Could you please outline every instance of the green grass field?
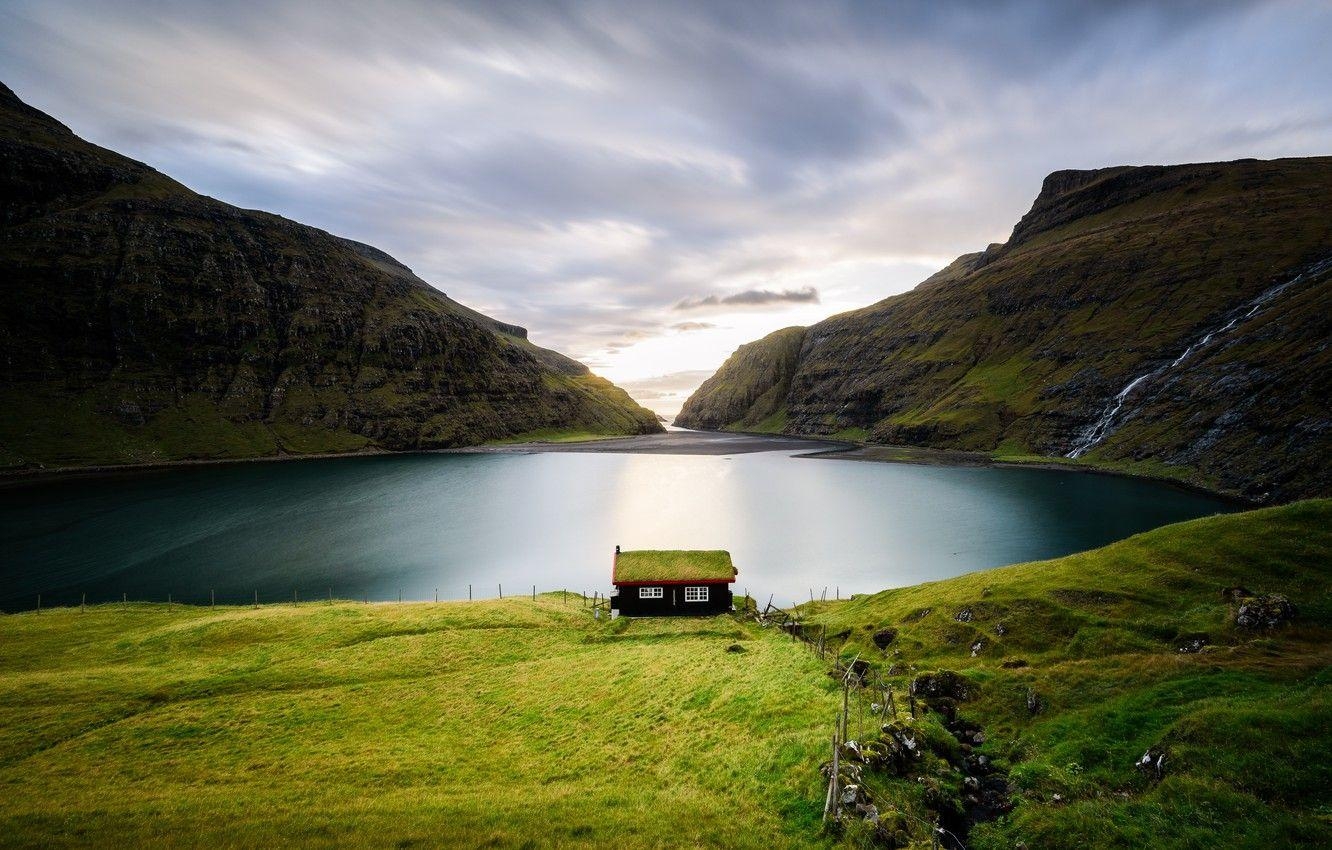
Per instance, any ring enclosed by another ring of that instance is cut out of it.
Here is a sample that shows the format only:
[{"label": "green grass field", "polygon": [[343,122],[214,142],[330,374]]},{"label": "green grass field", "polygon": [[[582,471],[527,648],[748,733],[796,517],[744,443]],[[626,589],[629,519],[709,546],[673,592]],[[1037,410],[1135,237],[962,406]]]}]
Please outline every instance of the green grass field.
[{"label": "green grass field", "polygon": [[[225,608],[133,603],[0,616],[0,845],[9,846],[683,846],[768,847],[861,844],[866,831],[820,834],[824,779],[818,774],[841,696],[818,656],[775,630],[729,617],[695,620],[594,620],[579,598],[548,594],[537,599],[368,605],[344,602]],[[1170,525],[1096,551],[806,608],[845,659],[858,654],[889,675],[901,697],[914,674],[942,669],[958,670],[978,691],[958,711],[987,730],[982,752],[1010,773],[1016,807],[1008,817],[976,826],[967,840],[971,848],[1327,846],[1332,824],[1332,500]],[[884,813],[904,813],[910,839],[927,848],[928,794],[954,794],[962,779],[943,758],[930,758],[926,778],[867,777]],[[1240,631],[1220,590],[1230,584],[1287,595],[1300,609],[1295,623],[1269,634]],[[1150,746],[1169,752],[1164,780],[1140,777],[1132,763]],[[932,712],[914,723],[936,753],[956,747]],[[1207,638],[1200,653],[1179,653],[1181,639]],[[871,638],[887,626],[898,633],[884,651]],[[872,734],[877,720],[856,718],[855,735]],[[1027,711],[1027,692],[1039,694],[1041,711]]]},{"label": "green grass field", "polygon": [[812,835],[822,808],[816,767],[834,711],[832,685],[803,646],[727,617],[704,620],[596,621],[577,599],[554,594],[531,599],[437,604],[313,604],[215,609],[154,604],[106,605],[0,617],[0,846],[210,846],[326,845],[511,847],[622,843],[629,846],[792,846]]}]

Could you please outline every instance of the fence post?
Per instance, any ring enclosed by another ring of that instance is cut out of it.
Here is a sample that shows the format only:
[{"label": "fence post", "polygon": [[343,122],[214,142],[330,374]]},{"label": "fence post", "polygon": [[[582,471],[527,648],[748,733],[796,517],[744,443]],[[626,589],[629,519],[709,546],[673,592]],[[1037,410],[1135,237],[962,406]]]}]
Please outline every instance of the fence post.
[{"label": "fence post", "polygon": [[257,588],[254,592],[254,607],[257,608],[258,606]]},{"label": "fence post", "polygon": [[127,602],[127,594],[123,592],[122,595],[122,605],[126,604]]},{"label": "fence post", "polygon": [[864,706],[863,689],[858,689],[858,698],[857,702],[858,712],[858,740],[864,741]]},{"label": "fence post", "polygon": [[470,583],[468,586],[468,600],[472,602],[472,586]]},{"label": "fence post", "polygon": [[435,588],[435,602],[438,603],[439,599],[438,592],[439,594],[438,588]]},{"label": "fence post", "polygon": [[328,590],[328,600],[331,604],[332,600],[332,596],[331,587],[329,587]]},{"label": "fence post", "polygon": [[37,594],[37,613],[41,613],[41,594]]},{"label": "fence post", "polygon": [[502,584],[498,584],[499,598],[503,600],[502,588]]},{"label": "fence post", "polygon": [[295,608],[298,603],[298,592],[295,590],[293,590],[293,605]]},{"label": "fence post", "polygon": [[826,822],[833,805],[834,791],[836,783],[837,770],[836,766],[837,758],[837,739],[835,731],[832,737],[832,760],[830,764],[831,767],[828,788],[825,800],[825,805],[823,813],[823,820]]},{"label": "fence post", "polygon": [[532,601],[536,602],[536,587],[537,586],[533,585],[532,594]]},{"label": "fence post", "polygon": [[210,588],[210,607],[215,607],[215,589]]},{"label": "fence post", "polygon": [[849,677],[843,676],[843,700],[839,732],[842,740],[846,740],[849,691]]},{"label": "fence post", "polygon": [[832,771],[833,809],[834,819],[840,815],[840,785],[839,768],[840,754],[838,745],[839,741],[839,736],[835,733],[833,737],[833,756]]},{"label": "fence post", "polygon": [[81,594],[81,613],[86,610],[86,592]]}]

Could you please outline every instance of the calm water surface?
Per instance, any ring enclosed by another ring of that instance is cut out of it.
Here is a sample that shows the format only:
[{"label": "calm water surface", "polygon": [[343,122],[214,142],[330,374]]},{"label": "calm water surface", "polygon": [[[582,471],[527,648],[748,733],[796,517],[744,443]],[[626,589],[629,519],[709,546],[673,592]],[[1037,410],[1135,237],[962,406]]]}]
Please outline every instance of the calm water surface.
[{"label": "calm water surface", "polygon": [[219,602],[275,601],[326,597],[396,599],[466,598],[470,582],[477,597],[555,589],[607,591],[612,548],[726,548],[741,571],[736,588],[786,604],[821,591],[866,592],[1092,548],[1163,524],[1232,509],[1224,501],[1149,482],[1095,475],[1018,469],[956,468],[798,458],[786,451],[726,456],[562,453],[388,456],[193,468],[99,479],[57,481],[0,489],[0,605],[9,610],[33,608],[40,592],[45,605],[120,599],[206,601],[214,588]]}]

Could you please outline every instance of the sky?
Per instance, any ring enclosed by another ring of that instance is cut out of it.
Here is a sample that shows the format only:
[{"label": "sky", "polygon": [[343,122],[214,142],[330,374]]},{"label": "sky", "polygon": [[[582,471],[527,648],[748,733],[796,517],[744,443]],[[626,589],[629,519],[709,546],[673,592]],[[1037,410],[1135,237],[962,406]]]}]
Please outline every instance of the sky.
[{"label": "sky", "polygon": [[240,206],[271,211],[386,250],[450,296],[497,318],[528,327],[533,341],[575,356],[666,416],[739,345],[782,327],[808,324],[907,290],[957,256],[1006,239],[1048,173],[1058,169],[1332,154],[1332,3],[1326,0],[1109,2],[634,2],[433,2],[0,0],[0,80],[85,138],[148,163],[198,191]]}]

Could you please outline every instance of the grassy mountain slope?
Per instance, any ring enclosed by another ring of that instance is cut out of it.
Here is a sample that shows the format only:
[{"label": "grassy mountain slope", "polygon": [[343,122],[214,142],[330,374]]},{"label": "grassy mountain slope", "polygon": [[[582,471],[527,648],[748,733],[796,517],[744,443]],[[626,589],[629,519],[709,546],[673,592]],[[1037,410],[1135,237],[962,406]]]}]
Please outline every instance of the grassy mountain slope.
[{"label": "grassy mountain slope", "polygon": [[706,380],[693,396],[708,399],[708,404],[690,413],[686,420],[691,428],[714,430],[727,429],[747,431],[781,431],[791,380],[798,366],[806,328],[792,327],[777,331],[756,342],[741,346],[714,375]]},{"label": "grassy mountain slope", "polygon": [[[605,846],[824,846],[867,838],[864,830],[820,836],[824,761],[841,694],[816,655],[773,629],[731,618],[596,621],[578,599],[546,594],[533,599],[367,605],[343,602],[215,608],[129,603],[0,615],[0,833],[6,846]],[[937,807],[963,793],[963,778],[948,762],[965,756],[934,710],[909,721],[906,688],[913,676],[948,668],[964,677],[970,697],[956,704],[959,717],[983,725],[987,740],[971,749],[1008,773],[1015,807],[1005,818],[975,826],[967,840],[972,848],[1325,846],[1332,834],[1328,749],[1332,746],[1332,502],[1322,500],[1168,526],[1088,553],[805,607],[806,622],[825,624],[844,660],[859,654],[895,682],[898,711],[930,752],[918,762],[919,778],[865,773],[884,821],[923,848]],[[1298,609],[1295,621],[1273,631],[1247,631],[1234,625],[1235,602],[1221,590],[1234,584],[1287,595]],[[1132,765],[1149,746],[1167,753],[1163,778],[1144,777]],[[864,743],[882,720],[853,706],[852,734]],[[887,626],[897,634],[881,651],[873,638]],[[1200,653],[1178,650],[1205,636]]]},{"label": "grassy mountain slope", "polygon": [[[859,656],[892,675],[901,711],[913,676],[948,669],[964,675],[971,698],[956,704],[959,717],[982,724],[987,740],[973,751],[1010,772],[1016,806],[1007,817],[975,828],[967,845],[978,850],[1025,845],[1034,848],[1327,846],[1332,832],[1332,670],[1332,501],[1320,500],[1167,526],[1094,551],[1045,562],[1018,565],[856,598],[850,602],[806,605],[805,616],[843,638],[842,657]],[[1235,625],[1237,602],[1222,590],[1234,586],[1286,596],[1299,611],[1293,623],[1268,632]],[[873,783],[883,797],[929,820],[918,781],[878,776]],[[1166,754],[1164,778],[1145,776],[1133,765],[1150,747]],[[925,739],[951,741],[936,711],[919,722]],[[945,765],[939,778],[945,794],[961,795],[962,777]],[[897,630],[895,639],[881,650],[872,637],[886,627]],[[1198,638],[1206,641],[1199,652],[1180,651]]]},{"label": "grassy mountain slope", "polygon": [[[1169,365],[1201,336],[1240,315],[1263,293],[1332,256],[1332,157],[1054,173],[1007,243],[962,258],[912,291],[807,328],[794,372],[777,374],[725,366],[687,402],[677,422],[687,427],[740,427],[764,419],[786,433],[821,435],[861,428],[871,442],[993,452],[1006,456],[1063,456],[1133,378],[1160,367],[1162,373],[1136,387],[1107,435],[1086,454],[1088,462],[1176,468],[1178,477],[1256,499],[1279,500],[1332,492],[1332,419],[1324,402],[1332,393],[1332,265],[1307,276],[1174,368]],[[786,338],[751,344],[746,357],[785,363]],[[736,410],[736,398],[764,399],[762,410]]]},{"label": "grassy mountain slope", "polygon": [[447,298],[383,252],[268,213],[242,210],[200,195],[142,164],[90,144],[0,87],[0,266],[5,276],[0,321],[0,466],[105,464],[383,448],[393,450],[456,446],[552,428],[618,435],[658,431],[656,419],[617,388],[570,359],[530,344],[523,329],[481,315]]}]

